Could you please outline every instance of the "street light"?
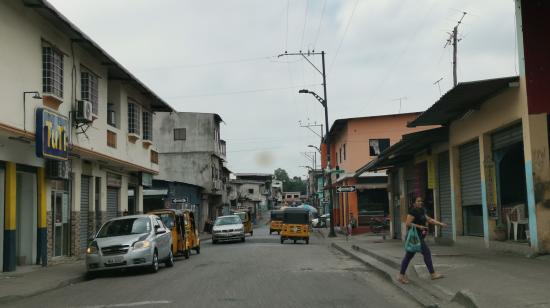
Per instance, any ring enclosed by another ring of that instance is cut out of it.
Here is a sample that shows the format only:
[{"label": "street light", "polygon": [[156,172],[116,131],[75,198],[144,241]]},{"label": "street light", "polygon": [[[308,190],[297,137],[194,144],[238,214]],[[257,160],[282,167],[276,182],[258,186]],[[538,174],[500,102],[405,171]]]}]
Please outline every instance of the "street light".
[{"label": "street light", "polygon": [[321,153],[321,149],[320,151],[319,147],[312,145],[308,145],[308,147],[316,149],[319,153]]}]

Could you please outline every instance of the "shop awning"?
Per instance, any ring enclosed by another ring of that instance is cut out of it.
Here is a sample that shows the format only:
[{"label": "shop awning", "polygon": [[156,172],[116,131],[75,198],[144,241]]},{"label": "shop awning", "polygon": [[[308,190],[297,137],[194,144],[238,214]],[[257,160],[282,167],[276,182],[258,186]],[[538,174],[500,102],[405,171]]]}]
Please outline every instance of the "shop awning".
[{"label": "shop awning", "polygon": [[386,169],[413,159],[415,154],[427,148],[432,144],[448,141],[448,128],[444,127],[437,128],[403,135],[402,140],[387,149],[379,155],[377,159],[373,160],[356,171],[356,176],[359,176],[365,172]]},{"label": "shop awning", "polygon": [[410,127],[436,125],[447,125],[452,121],[462,116],[471,110],[478,110],[482,103],[495,96],[506,89],[511,87],[518,86],[519,78],[518,76],[507,77],[475,81],[460,83],[446,93],[433,105],[414,120],[407,125]]}]

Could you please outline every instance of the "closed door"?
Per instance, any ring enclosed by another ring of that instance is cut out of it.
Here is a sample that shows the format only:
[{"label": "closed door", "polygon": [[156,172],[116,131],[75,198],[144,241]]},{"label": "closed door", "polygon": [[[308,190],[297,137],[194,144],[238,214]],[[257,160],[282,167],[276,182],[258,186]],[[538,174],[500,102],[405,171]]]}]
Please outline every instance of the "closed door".
[{"label": "closed door", "polygon": [[118,205],[119,195],[119,188],[108,187],[107,190],[107,220],[117,217],[118,213],[119,203]]},{"label": "closed door", "polygon": [[468,235],[483,236],[483,222],[482,209],[481,186],[480,163],[479,144],[477,140],[475,141],[464,145],[459,148],[461,196],[462,201],[464,234]]},{"label": "closed door", "polygon": [[80,222],[80,245],[81,253],[83,253],[86,248],[88,243],[88,239],[91,235],[89,231],[89,226],[90,194],[90,190],[91,178],[86,176],[81,176],[81,191]]},{"label": "closed door", "polygon": [[451,192],[450,177],[450,173],[449,152],[445,152],[438,155],[438,174],[439,192],[439,196],[440,216],[441,222],[445,223],[449,226],[441,229],[441,237],[446,238],[452,238],[452,227],[453,223],[452,218]]}]

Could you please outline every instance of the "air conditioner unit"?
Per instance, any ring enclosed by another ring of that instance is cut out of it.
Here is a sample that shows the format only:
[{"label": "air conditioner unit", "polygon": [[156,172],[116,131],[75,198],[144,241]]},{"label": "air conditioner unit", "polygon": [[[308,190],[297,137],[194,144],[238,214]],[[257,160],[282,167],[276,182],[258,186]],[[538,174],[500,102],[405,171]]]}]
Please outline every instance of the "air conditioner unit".
[{"label": "air conditioner unit", "polygon": [[69,178],[69,170],[68,161],[63,161],[47,160],[46,165],[46,177],[50,179],[57,179],[68,180]]},{"label": "air conditioner unit", "polygon": [[75,118],[76,121],[80,123],[88,123],[93,121],[92,114],[92,106],[91,102],[83,100],[78,100],[77,103],[77,108]]}]

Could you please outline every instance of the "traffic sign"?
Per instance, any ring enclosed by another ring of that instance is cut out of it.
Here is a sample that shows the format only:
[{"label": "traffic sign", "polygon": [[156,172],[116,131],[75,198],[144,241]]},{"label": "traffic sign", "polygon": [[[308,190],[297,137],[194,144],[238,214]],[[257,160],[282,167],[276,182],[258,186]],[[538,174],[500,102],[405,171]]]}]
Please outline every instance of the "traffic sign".
[{"label": "traffic sign", "polygon": [[355,186],[340,186],[342,187],[337,187],[336,191],[338,192],[336,193],[344,193],[355,192],[356,190]]}]

